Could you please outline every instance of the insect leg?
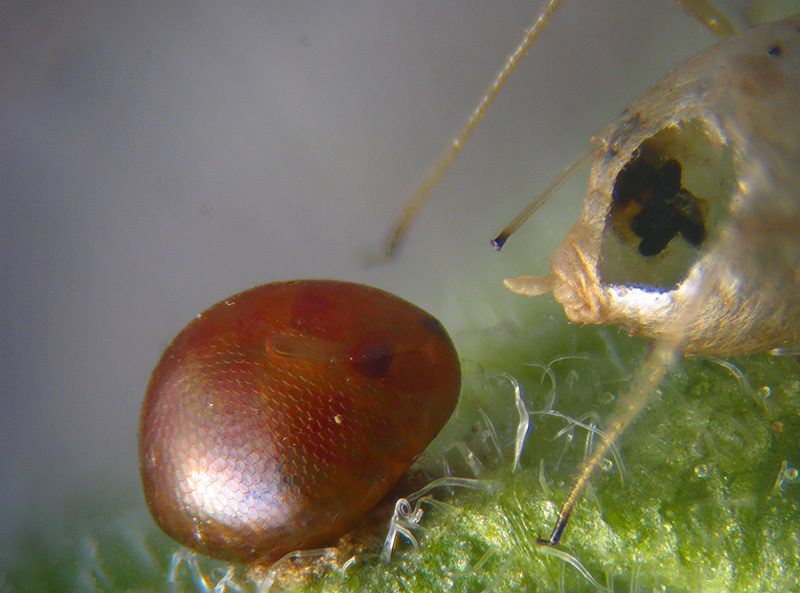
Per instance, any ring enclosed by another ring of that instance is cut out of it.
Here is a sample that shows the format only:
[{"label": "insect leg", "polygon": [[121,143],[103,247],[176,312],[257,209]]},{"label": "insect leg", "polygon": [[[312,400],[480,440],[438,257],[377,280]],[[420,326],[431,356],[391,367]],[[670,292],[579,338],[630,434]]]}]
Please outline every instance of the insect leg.
[{"label": "insect leg", "polygon": [[620,400],[615,411],[608,420],[608,427],[578,476],[559,512],[554,528],[548,538],[539,538],[537,543],[553,546],[558,543],[572,512],[594,471],[619,437],[638,416],[648,403],[656,397],[658,385],[678,358],[686,328],[696,317],[720,275],[725,263],[735,256],[741,256],[742,242],[741,233],[731,224],[721,235],[719,248],[717,255],[709,269],[696,284],[692,295],[681,310],[677,311],[670,332],[664,335],[652,348],[635,374],[629,390]]},{"label": "insect leg", "polygon": [[593,473],[618,438],[633,421],[653,396],[659,383],[676,358],[678,349],[671,344],[658,344],[649,353],[636,375],[630,389],[619,403],[616,413],[610,418],[608,428],[588,459],[561,507],[554,527],[549,537],[537,539],[539,544],[554,546],[558,543],[573,510]]}]

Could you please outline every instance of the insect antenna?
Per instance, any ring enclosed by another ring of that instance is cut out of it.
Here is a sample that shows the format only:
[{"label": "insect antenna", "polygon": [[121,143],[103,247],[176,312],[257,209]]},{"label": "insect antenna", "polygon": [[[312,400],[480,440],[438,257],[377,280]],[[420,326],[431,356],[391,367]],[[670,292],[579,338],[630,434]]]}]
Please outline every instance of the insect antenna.
[{"label": "insect antenna", "polygon": [[548,185],[545,189],[541,192],[518,214],[514,218],[491,243],[496,250],[500,251],[510,236],[515,232],[551,197],[576,173],[591,163],[593,155],[592,146],[588,146],[571,161]]},{"label": "insect antenna", "polygon": [[[499,252],[510,236],[553,195],[576,173],[591,162],[593,156],[591,147],[587,147],[566,166],[550,183],[543,191],[539,194],[516,216],[490,244]],[[707,0],[675,0],[676,4],[682,7],[693,17],[720,39],[725,39],[735,34],[737,30],[726,17]]]},{"label": "insect antenna", "polygon": [[466,122],[407,201],[404,209],[396,221],[383,246],[382,253],[368,258],[368,264],[385,262],[392,258],[404,241],[409,229],[422,207],[427,201],[431,192],[438,184],[443,175],[453,162],[469,137],[485,115],[487,110],[511,74],[528,51],[532,44],[547,24],[562,0],[549,0],[532,24],[525,32],[522,40],[514,51],[510,54],[505,63]]},{"label": "insect antenna", "polygon": [[730,21],[708,0],[675,0],[675,3],[683,8],[693,17],[697,20],[712,33],[722,40],[735,35],[737,31]]}]

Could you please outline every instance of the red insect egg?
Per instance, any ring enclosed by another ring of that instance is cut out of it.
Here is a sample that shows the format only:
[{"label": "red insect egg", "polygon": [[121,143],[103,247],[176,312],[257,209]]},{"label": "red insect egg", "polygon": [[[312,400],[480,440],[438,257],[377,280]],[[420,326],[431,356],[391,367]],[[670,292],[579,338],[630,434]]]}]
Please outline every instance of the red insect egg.
[{"label": "red insect egg", "polygon": [[243,292],[211,307],[182,330],[165,351],[149,382],[140,419],[139,451],[145,498],[154,519],[165,532],[184,545],[219,559],[268,564],[294,550],[320,547],[343,535],[377,504],[442,428],[456,405],[460,387],[460,366],[453,344],[438,320],[417,307],[382,290],[346,282],[319,280],[303,280],[262,285]]}]

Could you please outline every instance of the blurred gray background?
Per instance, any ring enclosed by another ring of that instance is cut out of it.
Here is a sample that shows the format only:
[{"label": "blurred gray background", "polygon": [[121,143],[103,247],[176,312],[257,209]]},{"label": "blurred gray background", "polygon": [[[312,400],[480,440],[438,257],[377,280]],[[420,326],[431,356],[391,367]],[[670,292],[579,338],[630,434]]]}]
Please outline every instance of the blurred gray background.
[{"label": "blurred gray background", "polygon": [[74,500],[123,499],[140,505],[136,436],[139,408],[150,371],[172,336],[200,311],[231,294],[257,284],[300,277],[330,277],[371,283],[410,299],[439,317],[453,333],[510,320],[530,302],[505,292],[500,283],[505,276],[545,272],[547,257],[581,207],[581,179],[571,184],[497,254],[487,243],[627,102],[677,62],[712,43],[712,38],[668,0],[567,1],[436,193],[396,261],[384,266],[363,267],[360,252],[381,242],[405,198],[460,125],[540,7],[537,1],[288,0],[224,2],[168,0],[161,2],[7,0],[0,5],[0,445],[0,562],[6,562],[22,527],[49,530]]}]

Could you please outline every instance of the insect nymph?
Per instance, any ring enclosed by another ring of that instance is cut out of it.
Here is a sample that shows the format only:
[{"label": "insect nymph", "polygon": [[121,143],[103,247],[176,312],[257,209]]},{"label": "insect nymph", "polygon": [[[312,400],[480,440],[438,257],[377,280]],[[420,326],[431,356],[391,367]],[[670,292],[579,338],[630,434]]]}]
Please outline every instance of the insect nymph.
[{"label": "insect nymph", "polygon": [[509,279],[504,282],[512,291],[533,296],[552,291],[571,321],[586,323],[615,323],[654,341],[656,347],[607,423],[607,433],[592,453],[560,512],[552,534],[539,542],[556,545],[587,479],[615,441],[644,406],[678,352],[725,356],[792,347],[800,343],[800,189],[800,120],[796,107],[800,91],[800,16],[751,29],[717,45],[676,68],[660,82],[633,102],[617,121],[592,138],[593,165],[583,212],[551,259],[551,272],[545,276]]},{"label": "insect nymph", "polygon": [[[682,65],[628,107],[620,119],[593,138],[594,163],[582,215],[552,259],[548,276],[511,279],[505,283],[513,291],[534,296],[552,290],[571,320],[586,323],[617,323],[656,341],[669,331],[699,282],[706,284],[710,299],[699,307],[680,338],[680,350],[699,354],[730,355],[787,347],[800,343],[800,305],[797,266],[798,178],[800,123],[796,114],[796,100],[800,93],[800,18],[795,17],[752,29],[710,49]],[[660,194],[663,184],[674,186],[658,206],[654,197],[645,208],[632,194]],[[716,279],[708,277],[714,265],[720,265]],[[637,206],[635,214],[625,212],[632,203]],[[735,249],[738,254],[720,252]]]},{"label": "insect nymph", "polygon": [[[596,446],[562,508],[551,535],[539,542],[555,546],[591,473],[644,406],[680,353],[722,356],[791,349],[800,343],[800,124],[800,15],[739,33],[683,63],[629,105],[619,119],[596,134],[587,149],[494,242],[497,248],[574,170],[593,162],[582,213],[550,260],[549,274],[508,279],[504,284],[513,291],[530,297],[552,292],[571,321],[590,324],[618,324],[655,344],[606,424],[606,434]],[[555,2],[549,3],[540,20],[546,21]]]}]

